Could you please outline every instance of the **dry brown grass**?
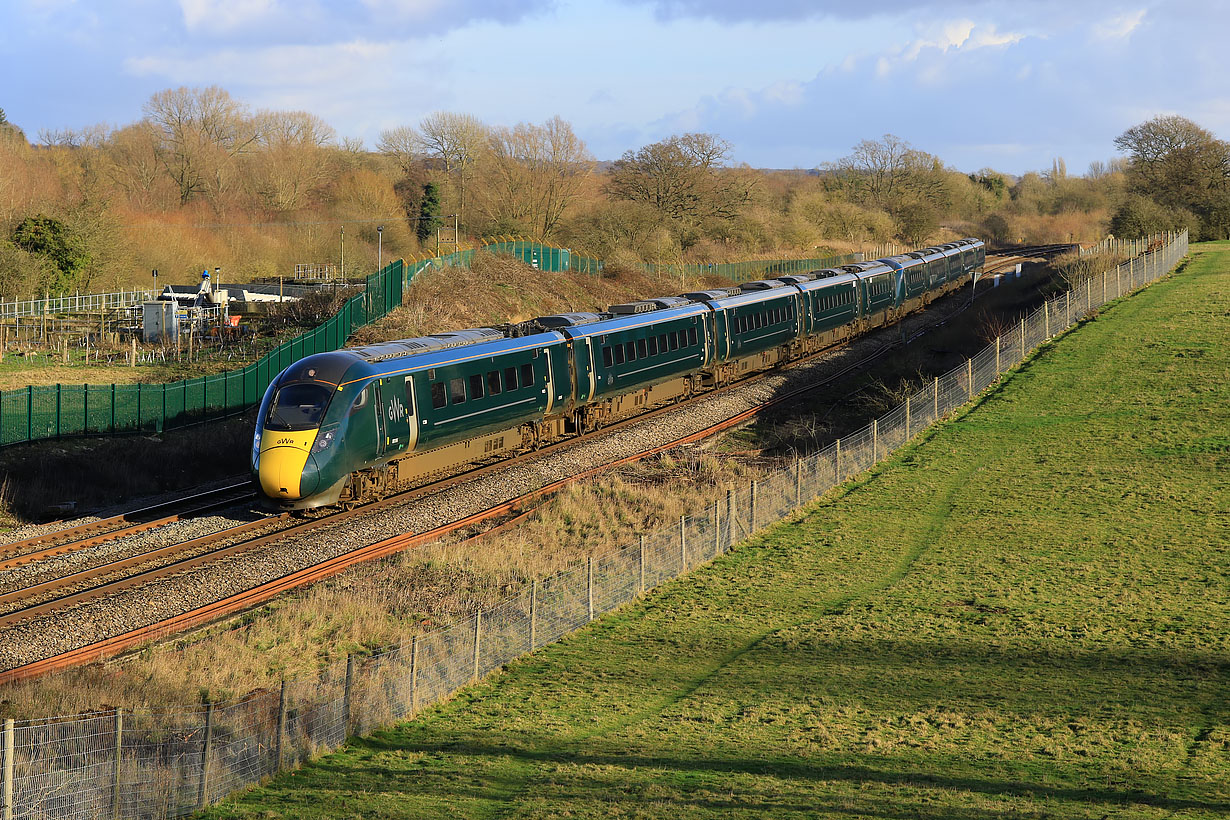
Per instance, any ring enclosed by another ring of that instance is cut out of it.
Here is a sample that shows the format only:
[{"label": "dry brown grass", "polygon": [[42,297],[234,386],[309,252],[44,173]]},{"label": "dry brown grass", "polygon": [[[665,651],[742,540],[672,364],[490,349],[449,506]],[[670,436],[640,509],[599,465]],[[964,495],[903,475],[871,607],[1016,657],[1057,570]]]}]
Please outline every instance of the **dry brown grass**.
[{"label": "dry brown grass", "polygon": [[727,485],[742,484],[763,472],[756,464],[725,456],[720,460],[699,447],[664,455],[564,489],[518,526],[471,541],[453,538],[353,569],[246,615],[136,654],[117,664],[84,668],[0,688],[2,713],[27,717],[69,714],[118,706],[128,708],[197,702],[206,694],[216,701],[275,684],[284,676],[313,675],[325,661],[388,646],[491,605],[535,578],[546,577],[613,548],[723,498]]},{"label": "dry brown grass", "polygon": [[679,277],[657,276],[618,266],[608,266],[602,275],[571,272],[545,273],[510,257],[478,252],[471,268],[431,268],[417,275],[404,295],[403,304],[382,320],[355,333],[354,342],[365,343],[417,336],[444,330],[493,325],[561,312],[604,310],[609,305],[633,299],[674,294],[702,287],[722,287],[732,283],[719,277]]}]

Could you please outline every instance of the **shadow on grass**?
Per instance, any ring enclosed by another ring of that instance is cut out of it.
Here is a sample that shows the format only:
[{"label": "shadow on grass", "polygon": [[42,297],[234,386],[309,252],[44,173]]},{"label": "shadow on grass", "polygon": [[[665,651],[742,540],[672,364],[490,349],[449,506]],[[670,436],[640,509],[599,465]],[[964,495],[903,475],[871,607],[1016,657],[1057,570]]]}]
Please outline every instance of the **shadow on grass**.
[{"label": "shadow on grass", "polygon": [[[1075,815],[1093,807],[1147,806],[1161,811],[1230,812],[1230,802],[1218,786],[1208,787],[1173,765],[1141,770],[1134,731],[1171,730],[1194,744],[1206,725],[1228,722],[1225,681],[1230,679],[1230,660],[1216,654],[1137,650],[1111,651],[989,650],[973,642],[951,644],[811,635],[802,626],[768,638],[708,679],[688,698],[649,715],[634,726],[595,735],[587,720],[574,719],[539,675],[549,663],[533,659],[476,693],[474,700],[353,742],[345,750],[245,797],[233,809],[284,807],[312,791],[326,817],[334,800],[361,811],[377,795],[393,795],[406,812],[378,815],[420,817],[445,804],[463,818],[472,803],[546,802],[550,809],[584,815],[588,804],[616,806],[616,812],[731,811],[755,814],[845,814],[900,818],[992,818],[1009,809],[1023,816],[1053,816],[1064,802]],[[1000,759],[976,759],[986,751],[964,746],[959,734],[938,752],[863,753],[848,747],[803,754],[780,743],[785,731],[780,724],[770,729],[736,718],[745,706],[813,704],[820,697],[828,711],[774,718],[814,723],[860,710],[873,722],[937,708],[992,721],[991,734],[1010,744],[1016,728],[1037,720],[1036,731],[1066,724],[1135,726],[1087,758],[1045,759],[1009,745]],[[652,680],[628,666],[622,673],[602,672],[611,698],[652,700],[655,685],[667,696],[681,681]],[[557,671],[555,678],[568,695],[582,698],[591,669]]]}]

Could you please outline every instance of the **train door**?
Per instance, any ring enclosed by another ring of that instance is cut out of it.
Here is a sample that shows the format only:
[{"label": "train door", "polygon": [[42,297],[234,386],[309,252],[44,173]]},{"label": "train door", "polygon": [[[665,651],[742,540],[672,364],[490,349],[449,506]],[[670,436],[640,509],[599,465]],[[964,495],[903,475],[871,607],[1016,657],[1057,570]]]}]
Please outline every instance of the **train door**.
[{"label": "train door", "polygon": [[417,436],[417,428],[412,423],[413,393],[410,377],[395,376],[378,381],[378,454],[383,455],[394,455],[409,448],[412,435]]}]

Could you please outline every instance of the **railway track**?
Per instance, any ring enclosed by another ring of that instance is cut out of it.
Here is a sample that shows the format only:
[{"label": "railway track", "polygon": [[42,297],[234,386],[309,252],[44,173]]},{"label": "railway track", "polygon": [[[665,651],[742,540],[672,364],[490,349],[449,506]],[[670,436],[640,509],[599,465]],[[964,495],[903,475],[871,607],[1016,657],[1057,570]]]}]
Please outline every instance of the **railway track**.
[{"label": "railway track", "polygon": [[250,482],[245,480],[177,499],[148,506],[96,521],[47,533],[0,546],[0,572],[40,561],[63,556],[111,541],[148,531],[256,497]]},{"label": "railway track", "polygon": [[[362,562],[400,551],[497,518],[524,517],[526,506],[575,481],[729,429],[766,410],[817,389],[866,366],[907,341],[899,337],[823,379],[780,393],[765,403],[680,438],[569,476],[449,523],[425,531],[394,536],[298,570],[211,603],[74,650],[0,672],[0,683],[29,678],[55,670],[119,654],[140,644],[248,609],[292,588],[309,584]],[[516,465],[587,439],[569,439],[508,459],[483,465],[357,508],[282,527],[275,532],[232,540],[260,528],[288,522],[286,515],[250,522],[199,538],[121,559],[78,573],[0,595],[0,608],[14,607],[0,615],[0,630],[83,603],[116,595],[152,582],[236,556],[268,544],[361,516],[365,516]],[[604,428],[599,435],[611,435],[628,427],[714,397],[708,393],[616,422]],[[739,382],[739,386],[753,384],[779,371],[769,371]],[[943,324],[968,307],[968,303],[928,327]],[[153,568],[140,568],[161,559],[169,562]],[[833,353],[833,347],[810,359]],[[1016,260],[1010,258],[995,263],[1010,264]],[[128,573],[109,581],[107,576]]]}]

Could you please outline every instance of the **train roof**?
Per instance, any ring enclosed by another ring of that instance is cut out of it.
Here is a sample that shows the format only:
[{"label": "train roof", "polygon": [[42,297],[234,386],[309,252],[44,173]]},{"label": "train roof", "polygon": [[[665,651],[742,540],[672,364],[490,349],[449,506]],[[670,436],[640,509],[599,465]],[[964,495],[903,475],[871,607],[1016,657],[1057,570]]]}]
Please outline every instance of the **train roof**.
[{"label": "train roof", "polygon": [[859,277],[856,274],[847,272],[839,272],[835,275],[829,276],[796,283],[795,284],[799,289],[805,292],[810,292],[836,286],[848,285],[852,285],[857,282]]},{"label": "train roof", "polygon": [[710,308],[703,304],[692,300],[676,307],[660,307],[656,309],[611,316],[600,321],[567,328],[564,331],[569,338],[583,338],[603,335],[608,333],[632,329],[660,322],[706,314]]},{"label": "train roof", "polygon": [[796,287],[780,281],[776,287],[757,290],[714,298],[706,300],[707,304],[717,308],[726,308],[766,302],[799,293]]}]

